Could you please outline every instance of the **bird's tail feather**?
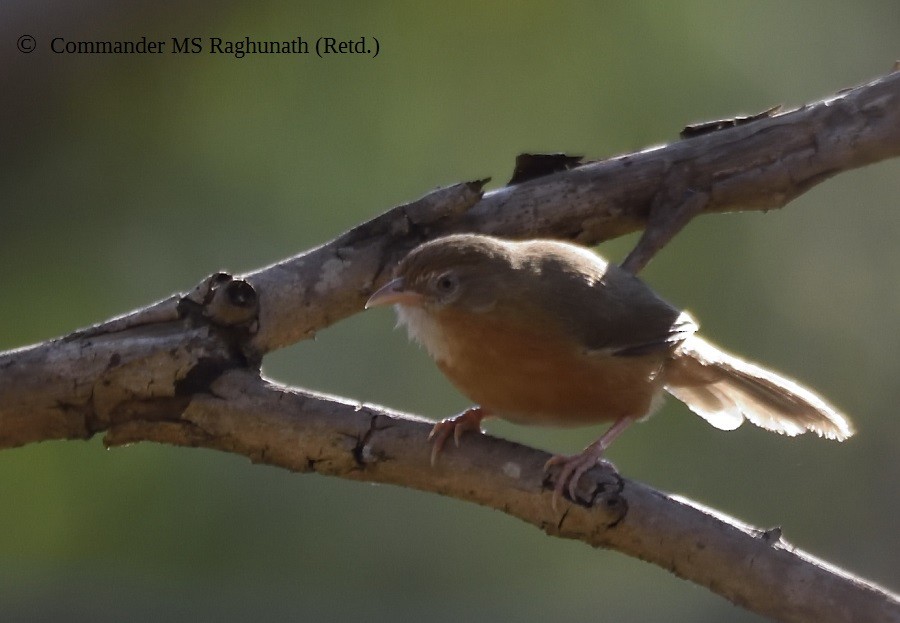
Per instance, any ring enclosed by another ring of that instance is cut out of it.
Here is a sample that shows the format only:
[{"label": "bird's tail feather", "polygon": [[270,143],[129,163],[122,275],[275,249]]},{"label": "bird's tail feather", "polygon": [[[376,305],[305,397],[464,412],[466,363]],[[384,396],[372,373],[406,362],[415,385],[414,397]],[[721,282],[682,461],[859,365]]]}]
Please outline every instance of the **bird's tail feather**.
[{"label": "bird's tail feather", "polygon": [[734,430],[746,419],[764,429],[791,436],[811,431],[823,437],[841,441],[852,435],[854,431],[848,419],[817,395],[795,382],[724,352],[697,336],[691,336],[675,351],[673,361],[666,368],[666,390],[715,427],[725,430]]}]

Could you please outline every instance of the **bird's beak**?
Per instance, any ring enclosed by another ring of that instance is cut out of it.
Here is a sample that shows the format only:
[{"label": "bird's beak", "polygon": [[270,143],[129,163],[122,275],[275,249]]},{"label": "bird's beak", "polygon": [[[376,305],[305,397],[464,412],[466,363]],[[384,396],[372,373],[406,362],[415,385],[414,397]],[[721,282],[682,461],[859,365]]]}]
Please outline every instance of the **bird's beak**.
[{"label": "bird's beak", "polygon": [[377,306],[381,306],[394,304],[409,305],[417,305],[421,303],[423,296],[417,292],[405,289],[404,279],[402,277],[393,279],[375,292],[368,300],[365,305],[366,309]]}]

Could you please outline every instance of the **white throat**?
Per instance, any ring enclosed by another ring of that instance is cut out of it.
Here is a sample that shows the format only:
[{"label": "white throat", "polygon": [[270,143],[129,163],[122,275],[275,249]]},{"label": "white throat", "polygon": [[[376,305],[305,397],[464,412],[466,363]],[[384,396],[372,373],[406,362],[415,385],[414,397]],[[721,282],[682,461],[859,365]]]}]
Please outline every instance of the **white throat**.
[{"label": "white throat", "polygon": [[431,315],[420,307],[399,304],[394,306],[397,316],[397,327],[406,326],[409,338],[423,346],[432,358],[438,361],[445,361],[449,355],[449,346],[441,328]]}]

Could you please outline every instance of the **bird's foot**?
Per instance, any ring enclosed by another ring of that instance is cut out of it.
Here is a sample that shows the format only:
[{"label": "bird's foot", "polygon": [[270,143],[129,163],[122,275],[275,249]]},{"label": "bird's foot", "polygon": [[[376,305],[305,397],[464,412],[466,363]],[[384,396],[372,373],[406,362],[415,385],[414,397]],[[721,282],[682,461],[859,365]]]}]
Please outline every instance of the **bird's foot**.
[{"label": "bird's foot", "polygon": [[452,434],[455,445],[459,448],[460,438],[463,432],[470,431],[482,432],[479,424],[488,414],[480,407],[472,407],[460,414],[443,420],[435,424],[427,439],[433,443],[430,461],[433,467],[436,463],[437,457],[441,452],[446,441]]},{"label": "bird's foot", "polygon": [[581,476],[587,471],[599,463],[608,463],[602,457],[605,448],[597,444],[592,444],[579,454],[569,456],[565,455],[554,455],[544,465],[545,472],[556,466],[561,468],[555,482],[551,504],[554,511],[557,510],[557,500],[566,491],[570,500],[577,500],[576,489]]},{"label": "bird's foot", "polygon": [[555,466],[562,466],[555,484],[552,499],[552,507],[555,512],[557,508],[557,502],[560,496],[566,489],[571,500],[576,500],[576,489],[581,476],[590,469],[601,462],[611,465],[603,459],[603,454],[612,442],[635,420],[631,416],[620,417],[599,439],[586,447],[581,453],[572,456],[556,455],[550,458],[545,464],[544,472]]}]

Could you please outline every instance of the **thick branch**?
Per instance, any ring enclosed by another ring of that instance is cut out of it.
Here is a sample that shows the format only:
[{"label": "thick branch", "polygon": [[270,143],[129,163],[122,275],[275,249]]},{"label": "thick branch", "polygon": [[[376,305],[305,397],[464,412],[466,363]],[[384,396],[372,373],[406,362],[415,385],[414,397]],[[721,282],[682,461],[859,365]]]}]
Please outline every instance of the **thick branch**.
[{"label": "thick branch", "polygon": [[217,449],[244,455],[255,461],[302,472],[310,471],[352,479],[400,485],[471,501],[500,510],[542,529],[549,535],[580,540],[594,546],[611,548],[658,565],[761,614],[785,621],[814,621],[818,623],[869,621],[900,621],[900,599],[833,568],[784,542],[777,533],[760,531],[597,467],[581,482],[579,503],[565,503],[561,513],[551,509],[551,493],[544,485],[543,466],[549,454],[490,436],[470,436],[462,446],[444,453],[435,468],[430,467],[430,447],[426,439],[432,423],[371,405],[345,402],[272,385],[246,372],[229,372],[213,383],[209,394],[198,396],[187,406],[178,422],[130,422],[111,428],[106,443],[120,444],[146,440]]},{"label": "thick branch", "polygon": [[606,161],[586,164],[482,194],[480,182],[455,185],[389,211],[322,246],[239,279],[223,274],[212,275],[191,291],[59,340],[0,354],[0,449],[48,439],[84,438],[107,430],[109,443],[145,440],[222,449],[286,468],[403,485],[453,496],[500,508],[551,533],[617,549],[664,566],[758,612],[795,621],[900,620],[898,599],[811,561],[779,541],[733,522],[724,523],[697,508],[608,473],[559,517],[551,512],[540,471],[546,457],[538,451],[488,438],[472,439],[463,452],[446,454],[436,471],[427,467],[426,425],[375,408],[273,387],[257,378],[262,354],[305,338],[362,308],[364,301],[408,249],[426,239],[454,231],[479,231],[515,237],[551,236],[592,243],[644,227],[647,233],[628,266],[636,271],[693,215],[705,212],[777,208],[834,173],[900,154],[900,74],[895,74],[798,110]]}]

